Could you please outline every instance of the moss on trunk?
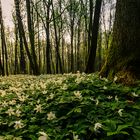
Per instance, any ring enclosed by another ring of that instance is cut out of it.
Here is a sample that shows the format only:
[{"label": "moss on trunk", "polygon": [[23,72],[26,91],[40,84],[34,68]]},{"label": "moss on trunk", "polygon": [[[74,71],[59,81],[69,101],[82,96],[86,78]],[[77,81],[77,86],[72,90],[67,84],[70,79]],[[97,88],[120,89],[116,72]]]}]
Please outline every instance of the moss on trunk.
[{"label": "moss on trunk", "polygon": [[140,79],[140,13],[139,15],[140,7],[140,1],[138,0],[117,0],[116,9],[116,13],[113,31],[113,37],[112,41],[108,54],[107,59],[100,73],[101,75],[109,78],[112,79],[116,76],[118,77],[118,80],[124,83],[133,83],[136,79]]}]

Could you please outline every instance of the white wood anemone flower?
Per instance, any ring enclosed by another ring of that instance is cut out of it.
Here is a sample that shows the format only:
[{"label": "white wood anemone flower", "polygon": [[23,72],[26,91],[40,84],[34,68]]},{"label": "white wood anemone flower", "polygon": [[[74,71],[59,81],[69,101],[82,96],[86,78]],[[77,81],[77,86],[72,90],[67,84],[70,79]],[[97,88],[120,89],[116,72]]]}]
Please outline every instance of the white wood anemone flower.
[{"label": "white wood anemone flower", "polygon": [[107,99],[111,100],[113,97],[114,96],[108,96]]},{"label": "white wood anemone flower", "polygon": [[119,77],[115,76],[113,81],[115,82],[119,79],[117,78]]},{"label": "white wood anemone flower", "polygon": [[75,135],[73,132],[73,140],[80,140],[78,135]]},{"label": "white wood anemone flower", "polygon": [[39,132],[40,136],[41,135],[38,139],[39,140],[49,140],[49,139],[48,135],[44,132]]},{"label": "white wood anemone flower", "polygon": [[132,96],[134,97],[138,97],[139,95],[134,92],[132,92]]},{"label": "white wood anemone flower", "polygon": [[52,112],[50,112],[46,115],[48,116],[47,119],[48,120],[52,120],[56,118],[55,114]]},{"label": "white wood anemone flower", "polygon": [[21,120],[17,121],[15,121],[15,123],[14,128],[17,129],[23,128],[23,122],[22,124]]},{"label": "white wood anemone flower", "polygon": [[104,90],[109,89],[105,86],[103,86],[103,88]]},{"label": "white wood anemone flower", "polygon": [[96,103],[96,107],[99,103],[99,100],[97,99],[95,101]]},{"label": "white wood anemone flower", "polygon": [[81,91],[75,91],[74,94],[76,97],[77,98],[81,99],[82,97],[81,93],[79,92]]},{"label": "white wood anemone flower", "polygon": [[119,116],[123,117],[122,116],[123,113],[121,112],[125,109],[119,109],[118,112]]},{"label": "white wood anemone flower", "polygon": [[11,107],[4,113],[6,113],[10,116],[14,115],[15,113],[14,112],[15,110]]},{"label": "white wood anemone flower", "polygon": [[115,99],[118,103],[119,100],[117,95],[116,94]]},{"label": "white wood anemone flower", "polygon": [[94,131],[96,132],[100,132],[98,131],[102,126],[102,124],[100,123],[95,123],[94,127]]},{"label": "white wood anemone flower", "polygon": [[38,113],[41,113],[42,111],[42,107],[40,103],[39,105],[36,105],[36,108],[33,109]]}]

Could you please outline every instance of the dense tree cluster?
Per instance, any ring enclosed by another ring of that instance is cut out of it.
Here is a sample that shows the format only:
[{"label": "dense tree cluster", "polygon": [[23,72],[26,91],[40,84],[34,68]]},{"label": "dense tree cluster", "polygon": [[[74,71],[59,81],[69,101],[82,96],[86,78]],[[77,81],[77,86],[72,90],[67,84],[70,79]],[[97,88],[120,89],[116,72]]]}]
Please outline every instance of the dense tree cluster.
[{"label": "dense tree cluster", "polygon": [[0,71],[1,75],[16,74],[32,74],[36,75],[43,74],[54,74],[81,71],[85,71],[86,73],[90,73],[101,70],[100,74],[109,78],[119,77],[119,81],[131,82],[135,79],[139,79],[140,75],[140,49],[139,45],[140,43],[140,16],[139,18],[140,2],[137,0],[112,0],[72,0],[14,0],[14,9],[12,14],[13,16],[14,30],[4,26],[1,2],[0,5],[0,18],[1,36],[0,59]]},{"label": "dense tree cluster", "polygon": [[[115,2],[104,0],[99,0],[95,1],[91,0],[55,0],[25,0],[27,1],[19,0],[14,0],[13,14],[14,29],[8,29],[8,27],[4,27],[3,22],[1,24],[1,29],[4,31],[1,31],[2,36],[1,41],[6,42],[5,45],[2,42],[0,52],[1,55],[0,60],[0,71],[2,75],[8,74],[28,73],[37,75],[43,73],[59,73],[76,72],[77,70],[91,72],[91,71],[100,70],[102,64],[108,47],[111,33],[113,20],[115,9]],[[91,63],[89,60],[92,54],[95,62],[95,55],[96,59],[95,66],[92,60],[94,68],[91,70],[87,70],[91,68],[86,68]],[[93,45],[96,45],[94,51],[90,54]],[[96,53],[96,47],[97,49],[97,56]],[[99,28],[99,34],[97,33]],[[97,36],[98,38],[99,41],[97,41]],[[4,50],[1,48],[5,48]]]}]

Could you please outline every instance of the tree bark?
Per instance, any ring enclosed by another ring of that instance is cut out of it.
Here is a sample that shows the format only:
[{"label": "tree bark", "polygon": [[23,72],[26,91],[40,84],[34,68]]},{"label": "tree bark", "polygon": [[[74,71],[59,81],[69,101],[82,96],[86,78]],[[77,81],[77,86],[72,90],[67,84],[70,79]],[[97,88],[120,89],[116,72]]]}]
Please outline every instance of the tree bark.
[{"label": "tree bark", "polygon": [[14,73],[15,74],[19,73],[18,72],[18,34],[17,23],[15,21],[15,58],[14,62],[15,60],[14,66],[15,64]]},{"label": "tree bark", "polygon": [[2,9],[1,0],[0,3],[0,26],[1,38],[2,52],[2,68],[1,66],[2,70],[2,74],[4,77],[5,73],[5,69],[6,71],[6,75],[8,76],[9,75],[8,70],[8,58],[7,49],[5,37],[4,23],[3,22]]},{"label": "tree bark", "polygon": [[51,74],[52,73],[51,66],[51,56],[50,51],[51,53],[50,49],[51,45],[50,44],[50,13],[51,1],[49,0],[48,1],[47,3],[45,0],[43,0],[43,3],[44,9],[47,8],[47,11],[45,11],[45,17],[46,23],[45,27],[46,39],[46,68],[47,74]]},{"label": "tree bark", "polygon": [[38,75],[38,73],[35,67],[34,63],[32,59],[32,57],[29,50],[28,45],[26,38],[23,24],[20,11],[20,6],[19,8],[20,1],[18,0],[14,0],[15,4],[16,13],[16,17],[18,22],[18,27],[20,31],[22,38],[24,42],[25,49],[30,63],[31,67],[32,70],[34,75]]},{"label": "tree bark", "polygon": [[118,81],[128,84],[135,82],[135,79],[140,79],[140,13],[139,15],[140,7],[140,1],[138,0],[117,0],[116,11],[114,26],[113,31],[113,37],[111,45],[109,50],[107,59],[100,73],[101,75],[109,78],[112,79],[116,76],[118,77]]},{"label": "tree bark", "polygon": [[97,43],[98,36],[99,24],[100,14],[101,10],[102,0],[96,0],[95,10],[94,15],[94,19],[92,27],[92,33],[91,44],[89,56],[87,65],[86,70],[85,72],[87,73],[91,73],[95,71],[95,59],[96,55]]},{"label": "tree bark", "polygon": [[56,23],[55,14],[54,8],[53,1],[51,0],[52,5],[52,9],[53,23],[54,27],[55,41],[55,45],[56,53],[55,51],[56,55],[56,72],[58,75],[60,69],[60,73],[63,73],[62,66],[62,64],[60,54],[59,48],[60,44],[60,40],[58,39],[58,35]]},{"label": "tree bark", "polygon": [[[77,42],[77,70],[79,71],[81,67],[79,66],[81,66],[80,63],[81,62],[80,59],[80,54],[81,40],[81,19],[82,15],[80,13],[78,21],[78,29]],[[81,9],[82,11],[82,8]]]},{"label": "tree bark", "polygon": [[34,16],[32,11],[31,13],[31,1],[30,0],[26,0],[26,4],[27,14],[27,22],[29,34],[30,43],[31,47],[31,52],[34,64],[36,71],[37,74],[40,74],[39,68],[37,62],[37,58],[35,50],[35,40],[34,36],[35,38],[34,28],[34,24],[32,18]]},{"label": "tree bark", "polygon": [[90,10],[90,14],[89,17],[90,15],[89,20],[88,35],[88,54],[90,51],[91,47],[91,43],[92,31],[93,17],[93,0],[90,0],[89,3],[89,8],[90,6],[89,12]]},{"label": "tree bark", "polygon": [[75,10],[74,5],[75,7],[75,1],[71,0],[70,1],[70,2],[69,17],[70,15],[69,19],[70,17],[70,33],[71,47],[71,59],[70,57],[71,61],[71,65],[70,63],[71,68],[70,71],[73,72],[74,72],[74,53],[73,55],[74,51],[74,43],[73,45],[74,41],[74,29],[75,25],[74,27],[75,19],[75,13],[74,8]]}]

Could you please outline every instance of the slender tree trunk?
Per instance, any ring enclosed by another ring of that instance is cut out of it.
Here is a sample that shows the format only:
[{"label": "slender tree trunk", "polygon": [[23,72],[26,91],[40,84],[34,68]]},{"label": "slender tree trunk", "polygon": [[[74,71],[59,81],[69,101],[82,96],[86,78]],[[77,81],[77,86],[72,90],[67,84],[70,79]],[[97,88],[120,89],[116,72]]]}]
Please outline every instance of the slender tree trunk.
[{"label": "slender tree trunk", "polygon": [[14,74],[17,74],[18,72],[18,58],[17,54],[18,46],[18,33],[17,24],[15,22],[15,65]]},{"label": "slender tree trunk", "polygon": [[74,29],[75,15],[74,8],[75,4],[74,6],[75,2],[72,0],[70,0],[70,9],[69,13],[70,17],[70,30],[71,36],[70,34],[71,40],[71,66],[70,64],[71,68],[71,72],[75,71],[74,70],[74,56],[73,54],[74,50],[73,52],[74,48],[74,44],[73,46],[74,40]]},{"label": "slender tree trunk", "polygon": [[[75,29],[74,30],[75,30],[75,32],[74,32],[74,56],[73,57],[74,57],[74,69],[73,69],[73,72],[76,72],[76,69],[77,69],[77,41],[79,40],[77,39],[78,38],[78,33],[77,32],[79,32],[77,31],[78,29],[77,30],[78,26],[75,26]],[[77,31],[77,32],[76,31]]]},{"label": "slender tree trunk", "polygon": [[[39,61],[39,71],[41,72],[42,71],[42,58],[41,58],[41,48],[43,47],[40,39],[40,32],[39,32],[40,30],[39,18],[37,13],[37,30],[38,30],[38,34],[37,34],[37,42],[38,42],[38,61]],[[42,46],[42,47],[41,47]]]},{"label": "slender tree trunk", "polygon": [[71,47],[68,43],[67,48],[67,68],[68,72],[71,72],[71,55],[70,50],[71,48],[69,47]]},{"label": "slender tree trunk", "polygon": [[8,58],[7,49],[5,37],[4,25],[3,20],[2,13],[2,9],[1,0],[0,2],[0,19],[1,33],[1,41],[2,45],[1,43],[2,47],[2,60],[3,58],[2,64],[3,70],[2,71],[2,75],[5,75],[5,69],[6,71],[6,75],[8,75]]},{"label": "slender tree trunk", "polygon": [[[77,70],[81,70],[81,68],[80,61],[81,63],[80,58],[80,54],[81,40],[81,24],[82,20],[81,22],[82,16],[82,2],[80,1],[81,6],[80,7],[80,13],[78,21],[78,31],[77,44]],[[83,57],[84,57],[84,56],[83,55]]]},{"label": "slender tree trunk", "polygon": [[59,49],[60,41],[58,39],[58,35],[57,30],[56,23],[55,19],[56,21],[55,16],[53,2],[52,0],[52,8],[53,22],[54,26],[55,38],[55,42],[56,46],[55,44],[56,50],[56,73],[59,73],[59,69],[60,69],[60,73],[63,73],[61,59]]},{"label": "slender tree trunk", "polygon": [[[63,19],[61,15],[60,18],[60,22],[59,35],[59,39],[60,45],[62,49],[60,50],[62,50],[61,53],[62,58],[61,61],[62,65],[61,63],[62,67],[62,74],[65,70],[65,68],[64,63],[65,65],[64,60],[65,53],[64,50],[65,48],[64,47],[65,41],[64,43],[63,29]],[[62,13],[62,0],[59,0],[59,12]]]},{"label": "slender tree trunk", "polygon": [[23,43],[22,34],[20,29],[18,29],[19,31],[19,41],[20,45],[19,43],[20,47],[20,72],[24,74],[26,74],[27,73],[26,68],[26,62],[24,52],[24,47],[23,49],[24,45],[23,47],[24,44]]},{"label": "slender tree trunk", "polygon": [[63,36],[62,34],[62,39],[61,43],[62,49],[62,61],[63,71],[64,73],[66,69],[65,65],[66,63],[65,62],[66,58],[65,45],[65,41]]},{"label": "slender tree trunk", "polygon": [[6,43],[5,38],[5,32],[3,37],[4,39],[4,43],[3,41],[4,45],[5,49],[4,47],[5,50],[5,60],[6,72],[7,77],[9,75],[8,68],[8,56]]},{"label": "slender tree trunk", "polygon": [[[84,44],[83,51],[83,55],[82,53],[83,57],[83,68],[82,65],[81,66],[82,72],[84,68],[85,70],[86,63],[87,65],[88,53],[89,49],[88,48],[88,34],[89,36],[88,32],[89,34],[88,29],[88,15],[87,11],[89,11],[87,9],[88,5],[88,1],[85,1],[85,5],[83,1],[84,0],[80,0],[81,4],[82,12],[84,9],[84,26],[83,24],[84,28],[81,32],[83,32],[82,39],[83,37],[83,46]],[[82,13],[83,15],[83,12]]]},{"label": "slender tree trunk", "polygon": [[0,56],[0,73],[3,77],[4,76],[4,72],[1,59],[1,53]]},{"label": "slender tree trunk", "polygon": [[89,56],[87,65],[86,69],[86,73],[91,73],[95,71],[95,60],[96,56],[97,42],[98,36],[99,24],[100,14],[102,2],[102,0],[96,0],[95,10],[94,15],[94,19],[92,27],[92,36],[91,47]]},{"label": "slender tree trunk", "polygon": [[93,0],[91,0],[89,1],[90,13],[89,23],[88,32],[88,55],[90,53],[91,45],[92,29],[93,19]]},{"label": "slender tree trunk", "polygon": [[102,61],[102,53],[101,55],[102,51],[102,31],[100,26],[100,32],[98,42],[98,71],[102,70],[101,69]]},{"label": "slender tree trunk", "polygon": [[35,42],[34,35],[35,37],[34,32],[34,25],[32,19],[31,15],[32,16],[33,16],[33,12],[31,12],[31,8],[30,4],[31,4],[30,0],[26,0],[26,4],[27,14],[27,22],[29,34],[29,36],[31,47],[31,51],[32,57],[36,71],[37,76],[39,73],[40,75],[39,68],[37,62],[37,57],[35,51]]},{"label": "slender tree trunk", "polygon": [[45,13],[46,17],[46,26],[45,30],[46,34],[46,66],[47,74],[51,74],[52,73],[51,70],[51,65],[50,56],[51,58],[50,53],[50,46],[51,48],[50,43],[50,11],[51,1],[49,0],[48,1],[47,5],[45,0],[43,0],[44,7],[44,9],[46,4],[47,6],[47,13]]},{"label": "slender tree trunk", "polygon": [[16,17],[18,22],[18,27],[19,29],[24,42],[25,49],[30,63],[32,71],[33,71],[33,74],[38,75],[38,74],[35,67],[34,63],[32,59],[32,57],[29,50],[28,45],[26,38],[24,29],[22,20],[20,12],[19,4],[20,4],[19,0],[14,0],[15,4],[16,13]]}]

